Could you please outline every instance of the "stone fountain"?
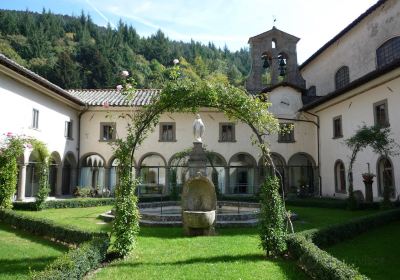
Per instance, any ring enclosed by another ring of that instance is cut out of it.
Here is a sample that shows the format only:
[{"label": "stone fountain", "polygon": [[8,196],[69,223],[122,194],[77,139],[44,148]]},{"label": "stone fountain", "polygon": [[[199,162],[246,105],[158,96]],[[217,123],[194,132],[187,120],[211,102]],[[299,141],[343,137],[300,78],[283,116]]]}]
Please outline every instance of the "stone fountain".
[{"label": "stone fountain", "polygon": [[213,235],[215,232],[216,214],[217,200],[214,184],[206,177],[206,166],[207,160],[202,141],[202,137],[204,133],[204,125],[199,115],[196,115],[196,118],[193,124],[194,146],[189,158],[188,162],[190,178],[184,185],[182,191],[182,222],[185,234],[189,236],[208,235]]}]

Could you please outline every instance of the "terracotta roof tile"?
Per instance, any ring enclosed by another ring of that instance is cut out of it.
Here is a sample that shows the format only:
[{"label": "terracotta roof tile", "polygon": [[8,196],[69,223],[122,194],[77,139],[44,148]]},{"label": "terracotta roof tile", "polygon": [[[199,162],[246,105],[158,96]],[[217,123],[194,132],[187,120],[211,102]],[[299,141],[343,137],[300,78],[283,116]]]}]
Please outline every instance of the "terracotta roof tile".
[{"label": "terracotta roof tile", "polygon": [[78,99],[82,102],[90,106],[103,106],[107,101],[110,106],[142,106],[150,104],[151,100],[160,93],[161,90],[157,89],[137,89],[134,94],[130,97],[125,96],[121,94],[121,92],[115,89],[76,89],[67,91],[73,97]]}]

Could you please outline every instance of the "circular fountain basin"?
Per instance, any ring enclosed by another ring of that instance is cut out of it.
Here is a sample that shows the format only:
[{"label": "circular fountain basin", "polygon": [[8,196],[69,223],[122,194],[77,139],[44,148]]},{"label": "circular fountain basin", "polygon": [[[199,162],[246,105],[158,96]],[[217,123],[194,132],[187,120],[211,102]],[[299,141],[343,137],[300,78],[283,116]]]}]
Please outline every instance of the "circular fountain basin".
[{"label": "circular fountain basin", "polygon": [[[252,226],[256,226],[259,210],[259,203],[229,202],[219,201],[216,210],[214,213],[217,227]],[[139,205],[141,216],[141,224],[149,226],[182,226],[182,209],[179,202],[166,202],[162,203],[158,202],[156,203],[143,203]],[[190,211],[194,213],[199,211]]]}]

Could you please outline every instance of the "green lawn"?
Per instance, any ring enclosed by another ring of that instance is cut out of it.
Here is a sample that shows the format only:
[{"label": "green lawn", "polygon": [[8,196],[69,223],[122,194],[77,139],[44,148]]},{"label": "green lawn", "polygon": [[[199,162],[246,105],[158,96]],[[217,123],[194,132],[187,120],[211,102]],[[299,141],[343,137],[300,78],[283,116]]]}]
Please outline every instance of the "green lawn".
[{"label": "green lawn", "polygon": [[400,221],[371,230],[353,239],[342,242],[326,250],[334,256],[341,260],[359,267],[359,271],[372,279],[398,279],[400,272],[400,244],[399,240],[400,232]]},{"label": "green lawn", "polygon": [[[143,228],[139,236],[136,251],[132,256],[125,260],[115,262],[97,272],[91,279],[152,279],[306,279],[305,275],[292,262],[279,260],[273,261],[265,259],[262,251],[258,246],[257,228],[218,229],[218,235],[211,237],[202,237],[188,238],[183,236],[181,228]],[[22,212],[27,215],[41,217],[54,220],[62,224],[72,224],[81,228],[92,230],[110,230],[110,226],[102,224],[96,217],[101,213],[109,210],[111,206],[67,209],[50,209],[39,212]],[[296,207],[289,207],[291,211],[299,214],[299,220],[294,223],[295,231],[301,231],[307,229],[320,228],[352,219],[376,211],[356,211],[352,212],[343,210],[331,209]]]},{"label": "green lawn", "polygon": [[11,279],[29,279],[29,270],[41,270],[48,264],[67,250],[67,248],[61,245],[31,235],[11,228],[8,225],[0,224],[0,279],[4,280]]}]

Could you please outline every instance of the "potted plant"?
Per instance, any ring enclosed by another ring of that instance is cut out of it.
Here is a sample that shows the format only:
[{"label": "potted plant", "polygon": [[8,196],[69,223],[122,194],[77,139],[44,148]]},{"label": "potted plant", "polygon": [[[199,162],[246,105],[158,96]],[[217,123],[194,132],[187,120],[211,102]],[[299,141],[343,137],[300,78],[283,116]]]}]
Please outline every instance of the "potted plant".
[{"label": "potted plant", "polygon": [[373,196],[372,189],[373,179],[375,176],[375,174],[368,172],[362,174],[363,181],[365,185],[365,198],[366,202],[372,203],[373,201]]}]

